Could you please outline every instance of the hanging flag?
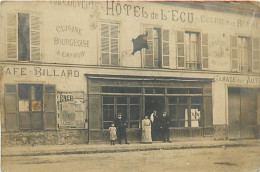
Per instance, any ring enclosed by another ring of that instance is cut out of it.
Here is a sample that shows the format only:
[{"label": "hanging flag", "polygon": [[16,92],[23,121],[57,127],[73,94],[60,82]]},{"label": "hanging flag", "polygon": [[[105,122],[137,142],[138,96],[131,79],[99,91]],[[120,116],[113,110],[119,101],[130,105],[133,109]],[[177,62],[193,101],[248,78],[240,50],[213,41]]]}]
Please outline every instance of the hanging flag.
[{"label": "hanging flag", "polygon": [[135,52],[140,51],[144,48],[147,49],[148,49],[148,45],[147,40],[148,32],[145,34],[139,35],[136,39],[132,39],[133,45],[133,50],[132,54],[133,56]]}]

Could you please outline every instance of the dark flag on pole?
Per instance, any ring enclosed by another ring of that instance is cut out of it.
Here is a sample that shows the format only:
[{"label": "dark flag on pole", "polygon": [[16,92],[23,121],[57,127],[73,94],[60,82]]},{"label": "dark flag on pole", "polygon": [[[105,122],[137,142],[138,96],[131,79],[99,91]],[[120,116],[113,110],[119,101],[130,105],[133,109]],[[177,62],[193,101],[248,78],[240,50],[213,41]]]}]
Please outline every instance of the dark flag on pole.
[{"label": "dark flag on pole", "polygon": [[144,48],[147,49],[148,49],[148,45],[147,40],[148,32],[145,34],[139,35],[136,39],[132,39],[133,45],[133,50],[132,54],[133,56],[135,52],[140,51]]}]

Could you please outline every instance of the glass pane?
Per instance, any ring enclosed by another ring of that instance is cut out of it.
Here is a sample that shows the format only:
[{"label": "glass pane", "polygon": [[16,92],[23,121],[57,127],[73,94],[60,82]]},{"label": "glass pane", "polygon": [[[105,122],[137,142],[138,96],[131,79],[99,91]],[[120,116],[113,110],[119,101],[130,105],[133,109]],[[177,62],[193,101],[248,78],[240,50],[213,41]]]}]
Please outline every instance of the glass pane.
[{"label": "glass pane", "polygon": [[191,104],[202,104],[202,101],[203,97],[195,96],[197,97],[191,97]]},{"label": "glass pane", "polygon": [[121,113],[122,115],[122,119],[123,117],[126,121],[127,119],[127,105],[117,105],[117,114]]},{"label": "glass pane", "polygon": [[29,100],[29,97],[30,93],[29,95],[30,87],[31,86],[24,84],[19,84],[18,87],[19,99],[28,100]]},{"label": "glass pane", "polygon": [[127,104],[127,97],[117,97],[117,104]]},{"label": "glass pane", "polygon": [[201,116],[200,111],[200,107],[198,106],[192,106],[191,111],[191,127],[199,127],[200,126],[199,121]]},{"label": "glass pane", "polygon": [[138,105],[131,105],[130,108],[130,120],[139,120],[140,110],[140,106]]},{"label": "glass pane", "polygon": [[140,102],[140,97],[130,97],[130,104],[139,104]]},{"label": "glass pane", "polygon": [[179,104],[187,104],[188,102],[188,98],[186,97],[179,97]]},{"label": "glass pane", "polygon": [[113,121],[114,119],[114,106],[112,105],[103,105],[103,121]]},{"label": "glass pane", "polygon": [[175,106],[172,105],[170,106],[169,107],[169,115],[171,120],[177,120],[178,118],[177,105],[173,105]]},{"label": "glass pane", "polygon": [[114,97],[103,97],[103,104],[114,104]]},{"label": "glass pane", "polygon": [[153,89],[151,88],[146,88],[145,91],[146,94],[153,94]]},{"label": "glass pane", "polygon": [[164,88],[156,88],[155,90],[155,94],[164,94]]},{"label": "glass pane", "polygon": [[105,93],[109,93],[109,87],[102,87],[102,92]]},{"label": "glass pane", "polygon": [[202,88],[190,88],[189,90],[189,94],[202,94]]},{"label": "glass pane", "polygon": [[177,104],[177,97],[169,97],[168,100],[169,104]]},{"label": "glass pane", "polygon": [[42,100],[42,85],[34,85],[32,86],[31,87],[31,100]]},{"label": "glass pane", "polygon": [[172,88],[167,90],[168,94],[188,94],[188,89],[184,88]]}]

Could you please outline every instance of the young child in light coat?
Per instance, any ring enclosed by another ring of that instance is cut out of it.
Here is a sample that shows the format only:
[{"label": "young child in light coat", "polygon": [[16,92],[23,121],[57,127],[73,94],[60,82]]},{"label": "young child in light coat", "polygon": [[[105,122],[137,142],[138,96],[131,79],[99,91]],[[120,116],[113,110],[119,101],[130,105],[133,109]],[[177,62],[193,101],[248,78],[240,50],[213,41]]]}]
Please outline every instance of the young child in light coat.
[{"label": "young child in light coat", "polygon": [[116,130],[117,132],[117,130],[114,124],[113,122],[109,128],[110,136],[111,145],[115,145],[115,141],[117,138]]}]

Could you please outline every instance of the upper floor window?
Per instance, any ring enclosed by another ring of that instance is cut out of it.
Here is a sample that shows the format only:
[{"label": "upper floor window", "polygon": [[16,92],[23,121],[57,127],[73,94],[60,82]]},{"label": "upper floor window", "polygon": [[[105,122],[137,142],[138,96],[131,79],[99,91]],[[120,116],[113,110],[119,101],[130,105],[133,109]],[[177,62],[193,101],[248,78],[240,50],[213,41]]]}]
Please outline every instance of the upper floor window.
[{"label": "upper floor window", "polygon": [[148,47],[148,48],[149,49],[145,50],[144,61],[144,67],[160,68],[165,67],[169,67],[169,30],[163,29],[159,27],[147,26],[146,25],[144,31],[148,33],[147,39]]},{"label": "upper floor window", "polygon": [[184,32],[182,31],[178,31],[177,34],[177,64],[178,68],[197,69],[207,69],[208,67],[208,35],[206,34],[202,34],[198,32],[192,32],[188,31]]},{"label": "upper floor window", "polygon": [[41,59],[41,44],[40,46],[41,38],[41,20],[40,16],[34,14],[28,13],[8,13],[7,16],[7,60],[30,61],[40,61]]},{"label": "upper floor window", "polygon": [[260,70],[260,65],[259,42],[259,38],[253,38],[242,36],[231,36],[231,69],[232,71],[251,72],[259,72]]},{"label": "upper floor window", "polygon": [[119,65],[119,24],[111,23],[101,23],[100,27],[100,31],[101,37],[100,35],[101,41],[101,64],[104,65],[115,65],[113,66]]}]

